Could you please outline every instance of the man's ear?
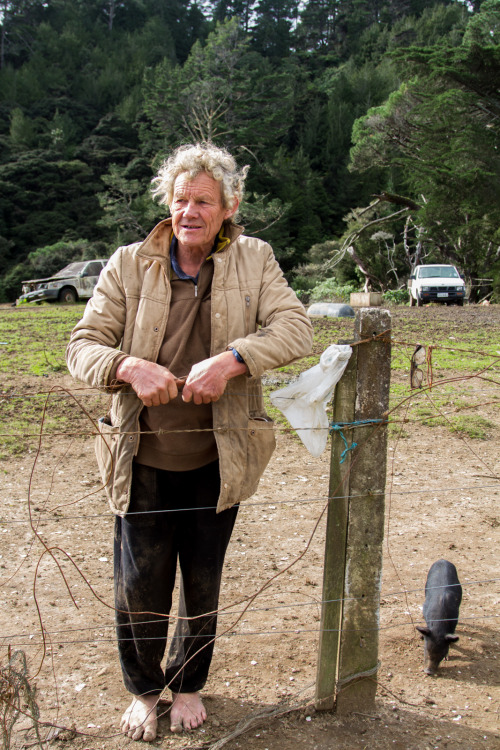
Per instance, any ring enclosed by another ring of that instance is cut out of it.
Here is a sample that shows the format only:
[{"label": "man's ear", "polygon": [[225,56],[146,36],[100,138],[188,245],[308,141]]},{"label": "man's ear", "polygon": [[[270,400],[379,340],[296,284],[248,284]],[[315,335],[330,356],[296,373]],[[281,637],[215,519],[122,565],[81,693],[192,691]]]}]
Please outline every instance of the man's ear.
[{"label": "man's ear", "polygon": [[224,215],[224,219],[226,220],[232,217],[237,211],[240,203],[239,199],[236,196],[233,200],[233,203],[231,207],[227,209]]}]

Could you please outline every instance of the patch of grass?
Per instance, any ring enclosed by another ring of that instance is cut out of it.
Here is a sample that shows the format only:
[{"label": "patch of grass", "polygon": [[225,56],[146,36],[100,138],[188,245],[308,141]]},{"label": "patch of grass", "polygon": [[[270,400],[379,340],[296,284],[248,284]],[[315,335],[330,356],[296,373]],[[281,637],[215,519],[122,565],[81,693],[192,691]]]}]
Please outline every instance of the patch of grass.
[{"label": "patch of grass", "polygon": [[464,325],[464,319],[458,316],[455,321],[447,316],[439,316],[437,309],[435,319],[430,310],[424,314],[412,314],[416,311],[406,311],[409,315],[401,315],[393,328],[393,370],[409,368],[414,346],[418,343],[427,347],[432,346],[432,364],[435,378],[438,374],[444,377],[449,376],[450,371],[458,373],[466,372],[471,373],[478,372],[493,363],[496,373],[500,371],[498,323],[494,319],[487,321],[483,318],[476,322],[471,314],[470,326]]},{"label": "patch of grass", "polygon": [[[444,427],[453,433],[459,433],[472,439],[488,439],[496,428],[495,423],[488,419],[474,412],[474,404],[462,398],[451,401],[445,396],[440,399],[433,399],[433,403],[427,402],[414,404],[408,416],[410,422],[418,422],[421,426],[433,428],[438,426]],[[464,413],[455,413],[461,409],[465,409]],[[449,406],[453,406],[453,410],[450,414]]]},{"label": "patch of grass", "polygon": [[[62,434],[90,433],[93,429],[93,425],[75,400],[68,393],[55,391],[48,396],[44,393],[23,395],[11,388],[0,396],[0,460],[21,454],[28,450],[36,450],[39,445],[39,432],[43,433],[42,442],[62,439]],[[88,413],[95,419],[107,411],[109,396],[94,393],[79,397]]]},{"label": "patch of grass", "polygon": [[450,430],[463,435],[469,438],[474,439],[487,440],[491,435],[492,431],[496,429],[496,425],[488,419],[476,414],[454,416],[451,421]]},{"label": "patch of grass", "polygon": [[437,414],[432,417],[423,420],[421,424],[427,427],[435,427],[439,426],[444,427],[452,433],[458,433],[465,437],[484,440],[491,437],[491,432],[495,427],[494,423],[487,419],[479,415],[471,413],[467,415],[447,415],[446,418]]},{"label": "patch of grass", "polygon": [[389,421],[388,430],[388,436],[389,440],[405,439],[410,437],[408,430],[406,430],[402,424],[396,421],[392,423]]},{"label": "patch of grass", "polygon": [[[27,450],[36,448],[38,444],[38,434],[41,428],[44,398],[25,398],[17,395],[13,397],[5,397],[0,400],[1,411],[0,428],[2,435],[0,445],[0,458],[5,458],[23,453]],[[49,410],[43,424],[43,432],[63,431],[69,427],[67,417],[63,411],[56,412]]]},{"label": "patch of grass", "polygon": [[[0,395],[0,460],[38,448],[38,436],[41,428],[43,411],[47,396],[43,391],[61,376],[67,374],[65,351],[71,330],[83,314],[84,304],[70,306],[47,305],[34,307],[0,308],[0,371],[2,375],[3,385]],[[42,430],[45,434],[92,430],[92,426],[74,400],[65,394],[50,394]],[[86,395],[82,403],[93,413],[102,414],[104,396]],[[33,379],[40,378],[39,394],[34,394]]]},{"label": "patch of grass", "polygon": [[424,420],[429,417],[435,417],[436,413],[436,409],[429,404],[424,404],[418,406],[414,408],[413,412],[413,416],[420,420],[423,420],[424,425],[425,424],[429,423]]},{"label": "patch of grass", "polygon": [[67,372],[65,361],[65,350],[71,330],[83,314],[84,305],[80,304],[69,307],[49,305],[32,308],[9,308],[0,310],[0,372],[6,373],[27,374],[40,376],[63,372]]}]

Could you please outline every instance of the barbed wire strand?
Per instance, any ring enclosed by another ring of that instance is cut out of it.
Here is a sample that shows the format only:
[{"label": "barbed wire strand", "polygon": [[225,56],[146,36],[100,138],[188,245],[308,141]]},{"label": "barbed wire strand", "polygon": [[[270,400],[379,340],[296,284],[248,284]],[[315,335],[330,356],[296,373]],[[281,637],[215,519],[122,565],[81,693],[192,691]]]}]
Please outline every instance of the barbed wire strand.
[{"label": "barbed wire strand", "polygon": [[[317,607],[333,603],[343,603],[353,601],[365,601],[370,597],[383,599],[417,593],[423,594],[422,586],[417,588],[386,592],[375,592],[357,597],[351,596],[332,599],[313,599],[313,601],[294,601],[286,604],[270,605],[249,608],[245,613],[250,614],[264,612],[270,612],[285,609],[297,609],[307,607]],[[124,624],[114,623],[110,624],[89,625],[76,628],[67,628],[60,630],[51,630],[51,636],[64,633],[82,632],[88,630],[96,630],[117,629],[128,626]],[[500,582],[500,578],[492,578],[473,581],[467,581],[452,585],[467,587]],[[14,633],[0,636],[0,640],[23,638],[34,638],[34,633]],[[141,625],[150,624],[159,621],[155,620],[134,621],[134,625]],[[170,621],[189,618],[178,618],[176,615],[165,615],[161,617]],[[220,611],[218,616],[224,616],[238,614],[232,611]],[[448,586],[428,586],[427,590],[446,588]],[[0,644],[4,648],[7,644]],[[199,615],[203,617],[207,615]]]},{"label": "barbed wire strand", "polygon": [[[433,414],[410,418],[406,416],[401,419],[383,420],[386,425],[396,425],[401,424],[410,425],[422,423],[445,415],[456,414],[466,411],[492,405],[500,408],[500,404],[496,400],[456,407],[451,410],[437,414]],[[217,432],[222,430],[232,432],[247,431],[248,427],[231,427],[220,428],[196,428],[188,429],[184,428],[170,429],[123,431],[117,431],[116,435],[158,435],[184,433],[196,433]],[[89,437],[103,435],[98,427],[96,431],[87,431],[83,430],[59,432],[47,431],[43,433],[43,437]],[[0,437],[21,438],[39,438],[41,433],[25,432],[9,432],[7,433],[0,433]],[[275,423],[272,429],[286,433],[296,433],[296,428],[286,424]],[[321,427],[308,427],[304,426],[299,428],[301,432],[312,431],[316,432],[328,429]],[[347,430],[370,426],[370,424],[351,424],[345,423],[345,429]],[[411,392],[410,397],[416,398],[419,394],[426,395],[422,389],[419,393]],[[286,400],[301,400],[298,396]],[[433,390],[437,388],[439,384],[433,384]],[[396,408],[401,406],[403,402],[399,401]],[[265,429],[255,426],[255,430]],[[230,396],[239,394],[227,394]]]},{"label": "barbed wire strand", "polygon": [[[365,498],[364,494],[352,493],[354,494],[326,496],[307,498],[295,498],[283,500],[242,501],[239,511],[266,506],[270,509],[277,509],[277,506],[285,506],[346,500],[355,500]],[[399,496],[424,495],[457,492],[467,493],[487,489],[500,489],[500,484],[481,485],[466,485],[449,487],[437,487],[423,488],[416,490],[391,490],[391,494]],[[48,522],[52,521],[58,523],[65,520],[85,520],[99,518],[114,518],[115,514],[111,510],[104,513],[73,515],[43,515],[57,510],[66,505],[59,505],[52,509],[38,512],[41,520]],[[201,506],[197,508],[164,509],[145,511],[133,511],[127,512],[128,516],[150,515],[183,512],[196,512],[200,510],[213,510],[217,506]],[[16,524],[29,524],[29,519],[1,519],[0,527]],[[98,490],[81,497],[71,503],[72,505],[85,499],[91,495],[102,491],[101,483]],[[374,497],[388,494],[387,490],[380,491],[371,491],[369,496]],[[494,479],[500,478],[495,476],[487,476],[487,478]],[[485,475],[472,475],[483,479]],[[5,583],[0,583],[1,587]]]},{"label": "barbed wire strand", "polygon": [[[256,630],[236,632],[231,631],[220,633],[207,633],[202,636],[215,640],[219,640],[224,638],[241,637],[311,634],[318,635],[324,633],[378,633],[401,628],[415,627],[414,622],[403,621],[389,625],[370,628],[366,627],[360,628],[307,628],[299,627],[286,630],[273,629],[269,630]],[[133,642],[163,640],[163,636],[142,637],[138,638],[104,637],[66,640],[53,640],[53,645],[79,645],[91,643],[97,644],[102,643]],[[466,622],[474,622],[481,620],[500,619],[500,614],[475,614],[468,617],[460,617],[459,624]],[[43,641],[37,641],[30,640],[23,643],[7,644],[0,644],[0,648],[17,647],[38,647],[43,645]],[[187,640],[198,638],[198,635],[171,636],[171,641],[183,638]],[[448,618],[439,620],[433,619],[434,623],[455,621]],[[170,616],[164,615],[165,620]]]}]

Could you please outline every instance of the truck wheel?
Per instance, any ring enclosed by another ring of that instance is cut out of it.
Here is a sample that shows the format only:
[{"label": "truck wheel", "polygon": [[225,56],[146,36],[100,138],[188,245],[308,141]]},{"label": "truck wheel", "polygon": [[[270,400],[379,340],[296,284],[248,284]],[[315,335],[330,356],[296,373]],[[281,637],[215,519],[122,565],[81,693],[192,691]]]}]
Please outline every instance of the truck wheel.
[{"label": "truck wheel", "polygon": [[416,302],[414,298],[410,292],[410,296],[409,303],[410,307],[414,307],[416,303]]},{"label": "truck wheel", "polygon": [[70,287],[64,287],[59,294],[59,302],[66,304],[74,304],[77,300],[77,295],[74,289]]},{"label": "truck wheel", "polygon": [[458,299],[456,302],[457,305],[459,306],[463,306],[464,302],[463,299]]},{"label": "truck wheel", "polygon": [[417,292],[417,298],[416,303],[417,307],[421,307],[423,306],[423,302]]}]

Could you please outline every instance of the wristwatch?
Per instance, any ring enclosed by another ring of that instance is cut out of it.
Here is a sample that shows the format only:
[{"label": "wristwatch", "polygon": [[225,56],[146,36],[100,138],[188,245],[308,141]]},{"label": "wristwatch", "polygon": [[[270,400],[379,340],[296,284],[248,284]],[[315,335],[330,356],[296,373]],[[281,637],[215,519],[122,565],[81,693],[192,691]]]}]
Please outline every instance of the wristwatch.
[{"label": "wristwatch", "polygon": [[228,347],[228,350],[230,350],[235,358],[239,363],[246,364],[243,358],[237,350],[233,347]]}]

